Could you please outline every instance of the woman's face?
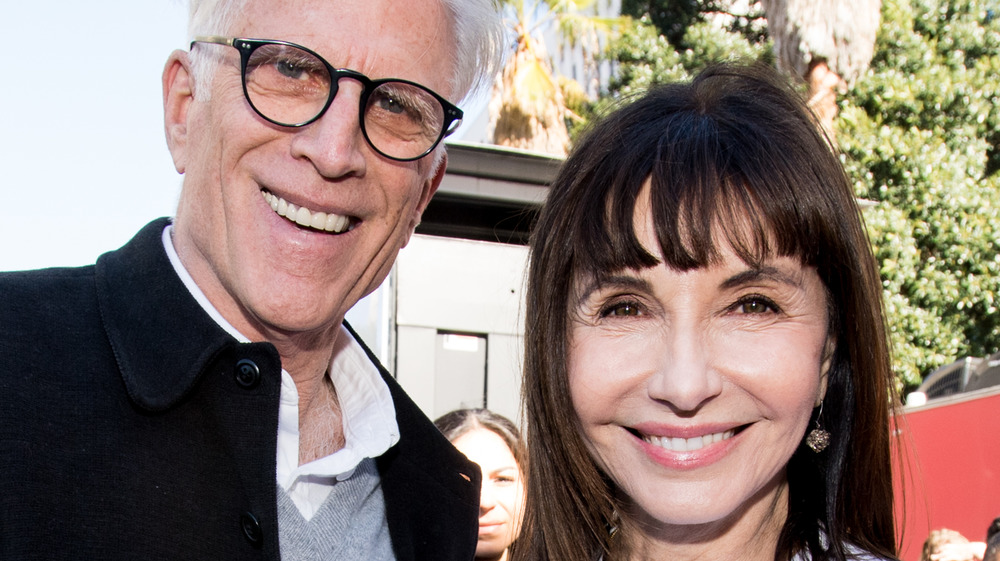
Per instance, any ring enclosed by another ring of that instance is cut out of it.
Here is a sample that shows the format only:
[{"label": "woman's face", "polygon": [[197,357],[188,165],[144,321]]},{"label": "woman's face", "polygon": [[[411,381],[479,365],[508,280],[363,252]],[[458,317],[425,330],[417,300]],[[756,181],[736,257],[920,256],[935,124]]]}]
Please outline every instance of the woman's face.
[{"label": "woman's face", "polygon": [[[724,244],[718,264],[682,273],[665,266],[616,272],[598,286],[583,279],[571,301],[569,368],[570,395],[586,442],[597,464],[621,489],[631,512],[644,527],[662,530],[689,525],[724,531],[735,523],[757,524],[776,513],[784,520],[786,481],[785,466],[804,435],[812,410],[825,395],[827,359],[833,348],[828,342],[826,292],[816,272],[793,258],[767,258],[759,269],[746,265]],[[645,196],[637,206],[637,235],[649,252],[660,257]]]},{"label": "woman's face", "polygon": [[502,438],[486,428],[478,428],[464,434],[453,442],[454,446],[471,460],[479,465],[482,471],[482,486],[476,559],[499,558],[519,534],[524,494],[521,472],[510,449]]}]

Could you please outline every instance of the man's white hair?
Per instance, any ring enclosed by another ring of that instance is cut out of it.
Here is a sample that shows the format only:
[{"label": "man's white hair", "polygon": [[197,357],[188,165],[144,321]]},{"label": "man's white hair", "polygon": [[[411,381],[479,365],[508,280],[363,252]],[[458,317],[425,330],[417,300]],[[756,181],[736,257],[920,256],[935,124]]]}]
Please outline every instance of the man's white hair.
[{"label": "man's white hair", "polygon": [[[237,16],[248,0],[190,0],[189,6],[188,37],[190,43],[196,36],[216,35],[227,35],[234,29]],[[211,88],[207,84],[216,72],[220,58],[216,50],[192,46],[189,56],[196,100],[207,101],[210,97]]]},{"label": "man's white hair", "polygon": [[[451,50],[453,71],[450,81],[452,102],[457,103],[467,100],[487,89],[501,69],[506,48],[506,36],[496,0],[440,0],[451,19],[453,35],[457,41]],[[232,35],[239,14],[251,0],[190,0],[188,29],[189,39],[202,35]],[[197,99],[205,100],[209,94],[210,88],[200,86],[206,77],[213,76],[219,60],[219,56],[210,56],[213,51],[202,46],[193,49],[190,55]]]}]

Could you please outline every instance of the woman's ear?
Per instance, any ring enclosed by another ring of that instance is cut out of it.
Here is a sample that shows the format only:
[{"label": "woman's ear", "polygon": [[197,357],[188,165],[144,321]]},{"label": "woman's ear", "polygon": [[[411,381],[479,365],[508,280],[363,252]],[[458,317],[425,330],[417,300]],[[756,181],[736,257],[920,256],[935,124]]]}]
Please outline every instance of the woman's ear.
[{"label": "woman's ear", "polygon": [[187,129],[188,110],[194,98],[194,80],[191,74],[188,53],[181,50],[175,50],[169,57],[164,69],[162,77],[162,83],[164,110],[164,122],[167,144],[174,162],[175,168],[179,173],[184,173],[186,167]]},{"label": "woman's ear", "polygon": [[828,335],[825,343],[821,360],[820,371],[820,383],[817,398],[815,402],[816,408],[820,405],[825,397],[828,385],[829,371],[831,367],[836,348],[836,343],[833,335]]}]

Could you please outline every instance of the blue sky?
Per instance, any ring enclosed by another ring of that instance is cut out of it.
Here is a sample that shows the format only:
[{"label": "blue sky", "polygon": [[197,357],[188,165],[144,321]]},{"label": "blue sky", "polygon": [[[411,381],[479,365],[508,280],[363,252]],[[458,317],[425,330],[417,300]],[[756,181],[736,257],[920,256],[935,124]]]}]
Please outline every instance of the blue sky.
[{"label": "blue sky", "polygon": [[181,177],[173,168],[163,135],[160,75],[168,54],[185,43],[186,5],[178,0],[98,0],[83,2],[68,0],[35,0],[31,2],[10,2],[4,6],[0,29],[7,46],[0,86],[0,195],[5,203],[0,206],[0,270],[91,263],[102,252],[119,246],[151,218],[172,214],[178,196]]},{"label": "blue sky", "polygon": [[0,247],[0,271],[91,263],[102,253],[126,243],[136,231],[153,218],[174,214],[182,177],[174,170],[164,139],[160,79],[164,64],[172,49],[186,48],[186,3],[181,0],[34,0],[6,2],[0,21],[0,33],[7,45],[0,77]]}]

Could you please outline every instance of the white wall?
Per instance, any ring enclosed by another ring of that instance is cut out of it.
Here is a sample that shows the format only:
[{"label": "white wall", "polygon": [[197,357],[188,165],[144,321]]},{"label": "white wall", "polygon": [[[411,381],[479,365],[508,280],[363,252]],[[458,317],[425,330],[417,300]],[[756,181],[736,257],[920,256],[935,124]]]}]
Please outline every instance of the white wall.
[{"label": "white wall", "polygon": [[517,420],[519,413],[519,396],[521,365],[521,333],[524,283],[527,260],[527,247],[417,235],[401,252],[397,261],[395,277],[398,282],[396,296],[397,352],[395,374],[408,393],[430,417],[440,413],[434,401],[434,337],[439,330],[468,333],[485,334],[488,340],[486,396],[488,408]]}]

